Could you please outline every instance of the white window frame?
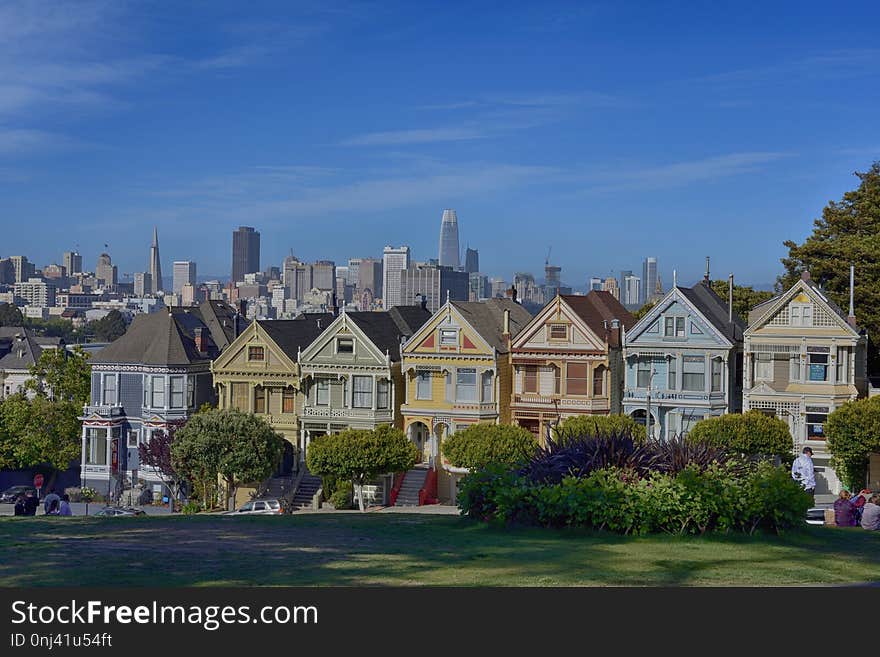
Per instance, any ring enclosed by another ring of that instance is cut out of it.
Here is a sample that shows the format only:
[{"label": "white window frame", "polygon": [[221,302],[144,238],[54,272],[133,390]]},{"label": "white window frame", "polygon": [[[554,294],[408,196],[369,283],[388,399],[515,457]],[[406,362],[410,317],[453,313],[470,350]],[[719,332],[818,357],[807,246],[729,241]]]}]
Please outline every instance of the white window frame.
[{"label": "white window frame", "polygon": [[459,347],[458,330],[453,328],[439,328],[439,342],[440,346],[450,346]]},{"label": "white window frame", "polygon": [[373,376],[364,376],[354,375],[352,378],[352,408],[369,409],[373,407]]},{"label": "white window frame", "polygon": [[754,353],[754,369],[755,381],[773,381],[774,361],[773,354],[767,353]]},{"label": "white window frame", "polygon": [[[477,372],[476,368],[457,368],[456,372],[455,387],[455,402],[476,403],[478,399]],[[462,376],[473,376],[473,383],[462,383]],[[473,390],[472,395],[465,399],[461,394],[464,389],[464,391]]]},{"label": "white window frame", "polygon": [[481,401],[484,403],[490,403],[493,401],[494,383],[494,377],[492,371],[484,371],[481,375]]},{"label": "white window frame", "polygon": [[[706,377],[707,373],[706,360],[704,356],[683,356],[682,361],[682,390],[690,392],[705,392],[706,388]],[[687,377],[701,375],[702,379],[702,385],[698,387],[689,387],[687,383]],[[689,364],[693,365],[702,364],[702,373],[687,371]]]},{"label": "white window frame", "polygon": [[[186,390],[185,377],[181,375],[173,375],[169,377],[169,408],[174,409],[181,409],[185,408],[186,394]],[[176,389],[175,384],[179,385],[179,389]]]},{"label": "white window frame", "polygon": [[[329,406],[330,400],[330,380],[325,377],[316,378],[315,387],[315,405],[320,406]],[[322,392],[325,399],[322,402]]]},{"label": "white window frame", "polygon": [[[343,336],[341,337],[337,337],[335,341],[335,353],[340,354],[346,356],[355,354],[355,341],[353,336]],[[340,344],[344,342],[350,344],[352,349],[348,350],[340,350]]]},{"label": "white window frame", "polygon": [[[160,375],[152,375],[150,385],[151,391],[150,408],[162,409],[166,408],[165,381],[167,377]],[[157,404],[157,396],[161,403]],[[157,380],[160,385],[156,386]]]},{"label": "white window frame", "polygon": [[376,382],[376,392],[377,396],[376,401],[377,409],[387,410],[390,406],[390,381],[386,379],[381,379]]},{"label": "white window frame", "polygon": [[[114,406],[118,404],[119,395],[118,384],[118,375],[114,373],[112,374],[103,374],[101,382],[101,392],[102,404],[105,405]],[[113,397],[112,400],[108,399],[108,392],[112,392]],[[108,381],[112,382],[112,386],[108,389],[107,385]]]},{"label": "white window frame", "polygon": [[[418,400],[430,400],[432,397],[432,376],[430,372],[426,371],[416,371],[416,394],[415,398]],[[421,389],[423,385],[427,385],[427,393]]]}]

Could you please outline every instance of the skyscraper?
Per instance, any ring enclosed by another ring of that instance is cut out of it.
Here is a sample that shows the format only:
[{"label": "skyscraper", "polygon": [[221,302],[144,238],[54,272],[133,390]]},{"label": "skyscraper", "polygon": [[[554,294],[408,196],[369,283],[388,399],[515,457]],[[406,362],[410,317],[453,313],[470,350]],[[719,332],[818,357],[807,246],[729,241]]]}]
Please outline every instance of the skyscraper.
[{"label": "skyscraper", "polygon": [[383,308],[387,309],[397,305],[401,305],[401,272],[410,267],[410,250],[408,246],[395,247],[385,246],[383,253],[383,281],[382,290]]},{"label": "skyscraper", "polygon": [[381,298],[383,293],[383,261],[372,258],[364,258],[360,260],[357,277],[353,277],[352,283],[356,284],[360,293],[368,289],[372,292],[373,297],[377,297]]},{"label": "skyscraper", "polygon": [[465,271],[468,273],[475,273],[480,271],[479,266],[479,255],[477,250],[469,248],[466,249],[465,266]]},{"label": "skyscraper", "polygon": [[459,239],[458,222],[455,210],[447,209],[443,212],[441,223],[439,250],[439,265],[452,267],[457,270],[460,266]]},{"label": "skyscraper", "polygon": [[621,297],[621,302],[627,307],[638,307],[641,303],[641,279],[630,274],[625,277]]},{"label": "skyscraper", "polygon": [[[409,267],[401,272],[401,298],[399,302],[393,305],[420,305],[423,294],[426,301],[428,310],[433,313],[446,301],[447,293],[451,300],[465,301],[469,300],[469,281],[470,275],[461,271],[456,271],[451,268],[424,264]],[[389,305],[386,309],[393,306]]]},{"label": "skyscraper", "polygon": [[153,240],[150,252],[150,287],[148,291],[155,295],[164,290],[163,286],[160,257],[158,243],[157,228],[154,226],[154,231]]},{"label": "skyscraper", "polygon": [[196,281],[196,263],[191,261],[175,261],[173,264],[173,292],[176,294],[181,294],[183,290],[184,285],[189,284],[195,287]]},{"label": "skyscraper", "polygon": [[106,253],[102,253],[98,259],[95,270],[95,277],[105,286],[115,286],[117,283],[117,267],[112,264],[111,257]]},{"label": "skyscraper", "polygon": [[649,300],[655,293],[657,282],[657,257],[646,257],[643,263],[642,290],[642,295],[640,300],[643,304]]},{"label": "skyscraper", "polygon": [[318,260],[312,266],[312,287],[320,290],[333,292],[336,288],[336,267],[334,261],[324,260]]},{"label": "skyscraper", "polygon": [[82,257],[78,252],[74,251],[72,252],[64,252],[63,257],[63,266],[65,267],[67,276],[71,277],[76,273],[82,272]]},{"label": "skyscraper", "polygon": [[139,298],[151,293],[152,287],[152,278],[150,272],[138,272],[134,274],[134,294]]},{"label": "skyscraper", "polygon": [[626,302],[624,301],[626,288],[626,278],[633,275],[632,270],[621,270],[618,277],[619,281],[619,287],[621,294],[620,300],[624,305]]},{"label": "skyscraper", "polygon": [[246,273],[260,272],[260,234],[253,227],[241,226],[233,233],[232,268],[232,283],[243,281]]}]

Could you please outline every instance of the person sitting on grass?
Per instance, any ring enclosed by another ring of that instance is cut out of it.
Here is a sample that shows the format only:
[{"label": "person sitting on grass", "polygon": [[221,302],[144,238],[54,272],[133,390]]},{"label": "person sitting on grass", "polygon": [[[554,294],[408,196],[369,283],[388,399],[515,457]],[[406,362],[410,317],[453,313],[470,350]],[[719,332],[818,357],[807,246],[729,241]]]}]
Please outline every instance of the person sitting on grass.
[{"label": "person sitting on grass", "polygon": [[880,530],[880,495],[874,493],[864,506],[862,514],[861,525],[863,529],[875,531]]},{"label": "person sitting on grass", "polygon": [[70,498],[69,494],[64,493],[61,497],[60,507],[58,515],[63,516],[73,516],[72,511],[70,505]]},{"label": "person sitting on grass", "polygon": [[22,516],[27,515],[27,509],[25,501],[25,497],[23,495],[19,495],[16,500],[14,508],[14,516]]},{"label": "person sitting on grass", "polygon": [[851,494],[848,490],[844,489],[840,491],[838,499],[833,504],[836,526],[841,527],[850,527],[857,526],[856,514],[854,505],[851,499]]}]

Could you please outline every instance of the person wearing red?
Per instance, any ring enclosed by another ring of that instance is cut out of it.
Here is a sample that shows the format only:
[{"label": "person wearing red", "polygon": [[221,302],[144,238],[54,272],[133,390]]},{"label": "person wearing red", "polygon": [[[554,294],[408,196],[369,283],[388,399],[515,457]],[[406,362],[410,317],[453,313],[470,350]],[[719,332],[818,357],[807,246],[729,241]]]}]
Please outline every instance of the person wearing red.
[{"label": "person wearing red", "polygon": [[835,524],[840,527],[852,527],[857,525],[857,519],[854,505],[852,501],[850,492],[844,489],[840,493],[838,499],[834,502]]}]

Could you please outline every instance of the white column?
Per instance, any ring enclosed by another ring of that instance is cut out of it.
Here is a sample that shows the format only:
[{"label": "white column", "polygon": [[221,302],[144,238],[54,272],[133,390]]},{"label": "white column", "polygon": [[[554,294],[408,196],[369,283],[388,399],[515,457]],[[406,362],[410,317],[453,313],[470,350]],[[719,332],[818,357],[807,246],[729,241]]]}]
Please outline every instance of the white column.
[{"label": "white column", "polygon": [[82,443],[81,452],[81,487],[85,486],[85,469],[87,457],[86,454],[86,445],[87,427],[83,425],[81,439]]},{"label": "white column", "polygon": [[378,391],[377,380],[377,375],[374,374],[372,377],[372,410],[375,412],[377,409],[377,395]]}]

